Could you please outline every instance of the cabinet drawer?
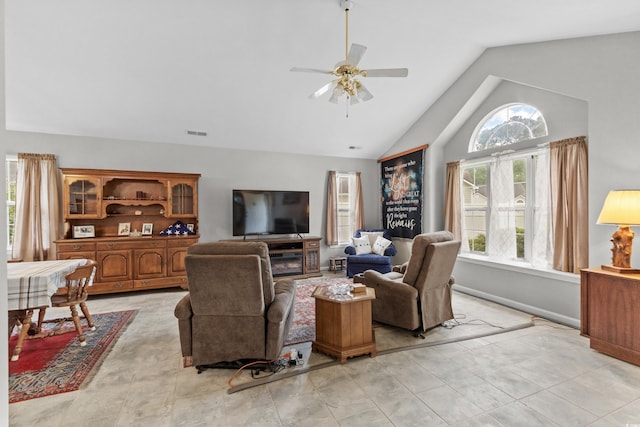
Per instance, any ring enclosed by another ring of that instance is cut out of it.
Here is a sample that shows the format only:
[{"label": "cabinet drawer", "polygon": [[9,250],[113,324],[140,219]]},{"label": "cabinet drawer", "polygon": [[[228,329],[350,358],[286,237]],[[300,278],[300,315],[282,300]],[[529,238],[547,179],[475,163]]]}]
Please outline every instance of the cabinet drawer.
[{"label": "cabinet drawer", "polygon": [[79,251],[77,252],[58,252],[57,255],[57,260],[76,259],[95,259],[96,255],[94,251],[90,251],[84,252]]},{"label": "cabinet drawer", "polygon": [[83,242],[57,243],[57,252],[62,252],[83,251],[94,251],[96,247],[95,242],[89,241],[85,241]]},{"label": "cabinet drawer", "polygon": [[112,293],[121,292],[125,292],[129,291],[133,289],[133,281],[129,280],[125,280],[121,281],[107,282],[94,283],[89,289],[89,295]]},{"label": "cabinet drawer", "polygon": [[187,247],[197,243],[198,238],[192,238],[188,239],[182,238],[171,238],[167,240],[167,247],[171,248],[176,247]]},{"label": "cabinet drawer", "polygon": [[162,240],[143,240],[139,241],[119,241],[101,242],[97,244],[97,251],[123,250],[131,249],[164,248],[166,243]]},{"label": "cabinet drawer", "polygon": [[186,278],[174,277],[169,278],[158,278],[148,279],[134,280],[134,288],[139,289],[145,289],[162,288],[174,285],[175,286],[183,286],[186,282]]},{"label": "cabinet drawer", "polygon": [[319,241],[306,241],[305,243],[305,247],[308,248],[318,248],[319,246]]}]

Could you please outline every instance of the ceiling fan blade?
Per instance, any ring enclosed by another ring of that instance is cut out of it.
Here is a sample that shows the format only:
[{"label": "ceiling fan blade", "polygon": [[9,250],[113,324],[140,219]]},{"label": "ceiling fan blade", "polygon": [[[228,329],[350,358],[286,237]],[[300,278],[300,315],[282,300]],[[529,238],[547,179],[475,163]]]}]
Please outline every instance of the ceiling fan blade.
[{"label": "ceiling fan blade", "polygon": [[333,92],[329,100],[331,102],[337,104],[338,102],[338,98],[344,94],[345,92],[341,85],[337,84],[333,90]]},{"label": "ceiling fan blade", "polygon": [[366,73],[366,77],[407,77],[408,73],[408,68],[393,68],[391,69],[376,69],[364,70]]},{"label": "ceiling fan blade", "polygon": [[326,93],[335,83],[336,82],[332,81],[323,86],[310,95],[309,97],[313,99],[316,99],[320,97]]},{"label": "ceiling fan blade", "polygon": [[357,97],[359,101],[365,102],[370,100],[373,99],[373,95],[369,91],[362,83],[360,83],[357,90],[356,97]]},{"label": "ceiling fan blade", "polygon": [[366,46],[353,43],[350,48],[347,58],[347,63],[355,66],[359,63],[367,48]]},{"label": "ceiling fan blade", "polygon": [[333,71],[330,70],[330,71],[318,69],[310,68],[293,67],[289,70],[292,72],[308,72],[317,73],[328,74],[332,74]]}]

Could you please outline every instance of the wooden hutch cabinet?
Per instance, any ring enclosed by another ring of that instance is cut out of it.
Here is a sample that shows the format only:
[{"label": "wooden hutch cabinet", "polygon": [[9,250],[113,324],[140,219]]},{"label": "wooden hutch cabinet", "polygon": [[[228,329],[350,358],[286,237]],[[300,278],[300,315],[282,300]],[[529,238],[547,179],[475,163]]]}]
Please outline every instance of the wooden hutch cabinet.
[{"label": "wooden hutch cabinet", "polygon": [[[74,169],[62,169],[64,185],[64,219],[67,226],[64,239],[56,241],[58,259],[79,258],[92,258],[98,263],[96,277],[89,293],[98,294],[180,286],[186,289],[187,283],[184,260],[188,246],[198,242],[198,235],[159,236],[159,232],[179,220],[186,224],[193,224],[193,229],[197,234],[197,189],[199,174],[164,173],[106,170]],[[96,237],[74,238],[74,228],[92,225]],[[120,224],[129,224],[130,234],[126,236],[119,236]],[[143,228],[148,229],[151,224],[151,235],[141,235]]]}]

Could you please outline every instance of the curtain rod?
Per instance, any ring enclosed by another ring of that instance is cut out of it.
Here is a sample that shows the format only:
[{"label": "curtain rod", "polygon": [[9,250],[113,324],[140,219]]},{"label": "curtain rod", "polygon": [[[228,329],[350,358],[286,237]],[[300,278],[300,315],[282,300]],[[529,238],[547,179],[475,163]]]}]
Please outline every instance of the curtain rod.
[{"label": "curtain rod", "polygon": [[502,156],[508,154],[515,153],[516,151],[512,149],[510,150],[506,150],[499,152],[495,152],[490,155],[493,157]]},{"label": "curtain rod", "polygon": [[484,163],[488,161],[493,161],[492,157],[494,158],[500,156],[507,156],[511,157],[522,156],[543,152],[547,147],[549,143],[544,143],[546,144],[541,144],[536,147],[534,147],[516,151],[517,150],[505,150],[501,152],[493,153],[489,156],[486,156],[469,160],[469,161],[460,160],[460,164],[471,165],[478,163]]},{"label": "curtain rod", "polygon": [[417,147],[398,153],[382,158],[378,159],[377,162],[380,163],[400,157],[409,154],[422,150],[426,150],[429,146],[429,144],[425,144],[418,147]]}]

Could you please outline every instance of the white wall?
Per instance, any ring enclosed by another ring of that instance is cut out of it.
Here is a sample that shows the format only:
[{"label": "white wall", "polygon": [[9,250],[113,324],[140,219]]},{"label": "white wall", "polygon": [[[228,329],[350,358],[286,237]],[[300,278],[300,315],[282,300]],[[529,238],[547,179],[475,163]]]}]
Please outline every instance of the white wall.
[{"label": "white wall", "polygon": [[[2,158],[6,155],[6,146],[4,142],[7,140],[6,132],[5,113],[5,85],[4,72],[5,68],[4,41],[4,0],[0,0],[0,92],[0,139],[1,145],[0,151],[4,154]],[[0,425],[9,425],[8,418],[8,363],[0,363]],[[6,316],[0,314],[0,343],[2,343],[2,350],[3,354],[8,355],[8,349],[7,324],[8,320]],[[6,251],[3,249],[0,252],[0,283],[6,283]],[[7,313],[7,290],[6,286],[0,286],[0,313]],[[0,224],[6,224],[6,209],[0,209]],[[3,232],[0,241],[0,248],[6,248],[7,243],[7,236]],[[2,200],[6,200],[6,186],[2,185],[0,191],[0,196]],[[4,161],[0,165],[1,176],[4,177],[6,173]]]},{"label": "white wall", "polygon": [[[596,266],[610,261],[610,238],[614,227],[595,224],[602,203],[609,190],[624,188],[640,188],[640,178],[637,165],[640,154],[640,121],[638,117],[638,97],[640,86],[640,32],[495,48],[485,51],[385,155],[389,155],[425,143],[431,144],[430,151],[433,159],[444,159],[445,152],[452,157],[464,156],[460,146],[448,148],[451,142],[448,127],[484,82],[492,76],[584,100],[588,106],[589,180],[589,218],[590,264]],[[455,272],[458,283],[502,302],[528,306],[534,311],[577,325],[579,301],[577,278],[560,281],[569,288],[563,290],[553,279],[519,273],[515,276],[502,270],[474,265],[462,266],[462,261],[458,261]],[[433,162],[426,167],[431,167],[433,172],[424,185],[437,196],[425,213],[434,229],[442,227],[442,193],[444,186],[444,165]],[[631,265],[640,265],[640,250],[635,250]]]}]

